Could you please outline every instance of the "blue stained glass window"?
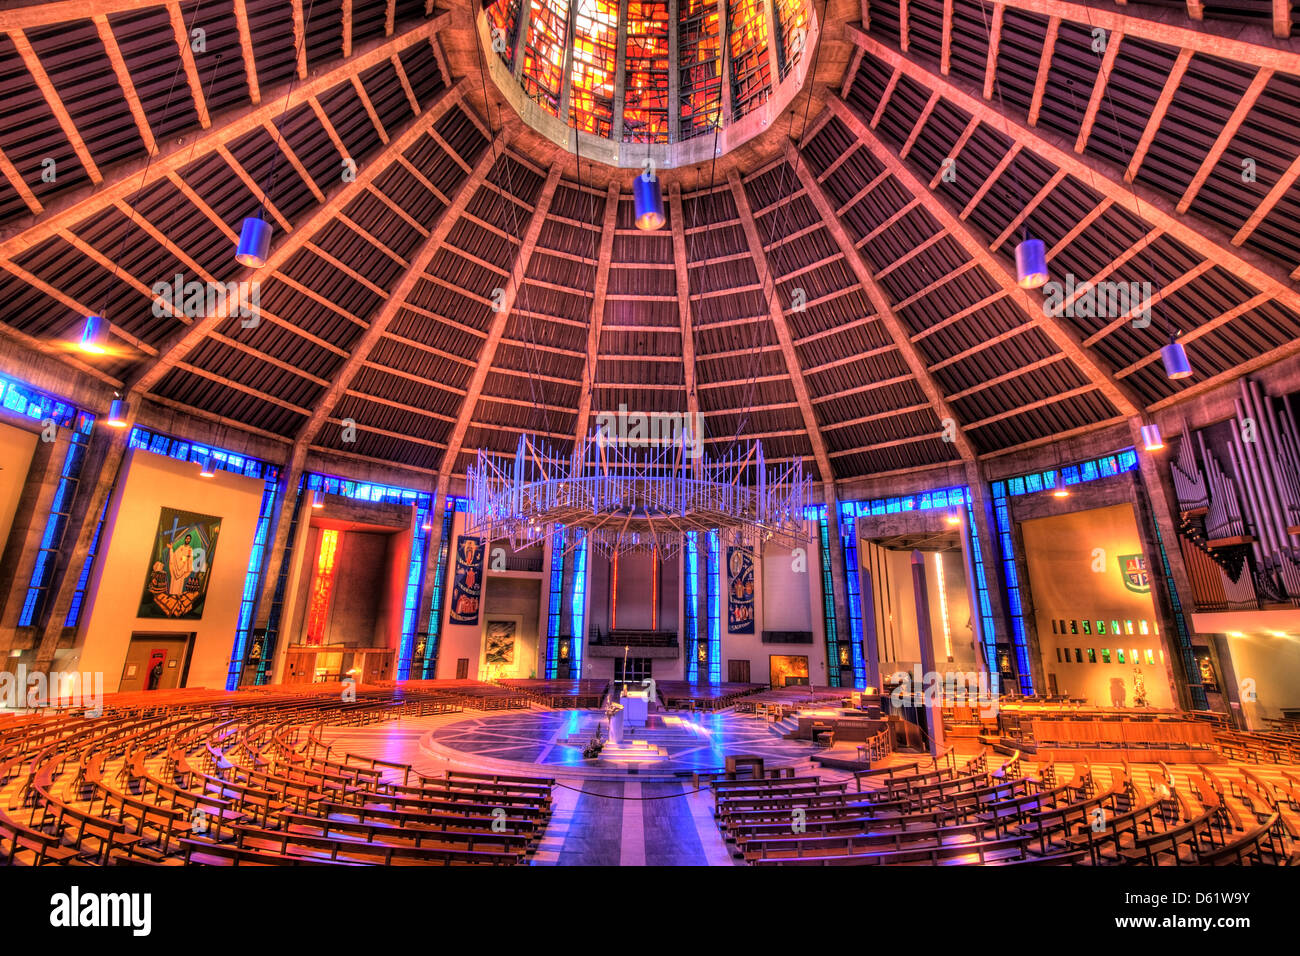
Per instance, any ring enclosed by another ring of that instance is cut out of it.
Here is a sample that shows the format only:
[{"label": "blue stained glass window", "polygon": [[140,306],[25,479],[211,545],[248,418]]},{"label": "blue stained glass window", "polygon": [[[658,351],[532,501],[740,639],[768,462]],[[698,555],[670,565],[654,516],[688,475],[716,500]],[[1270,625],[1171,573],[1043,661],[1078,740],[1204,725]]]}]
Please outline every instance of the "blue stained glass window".
[{"label": "blue stained glass window", "polygon": [[692,684],[698,683],[699,677],[698,644],[699,637],[698,618],[698,543],[696,531],[687,531],[685,543],[684,593],[685,626],[684,630],[685,638],[683,652],[686,656],[687,670],[687,680]]}]

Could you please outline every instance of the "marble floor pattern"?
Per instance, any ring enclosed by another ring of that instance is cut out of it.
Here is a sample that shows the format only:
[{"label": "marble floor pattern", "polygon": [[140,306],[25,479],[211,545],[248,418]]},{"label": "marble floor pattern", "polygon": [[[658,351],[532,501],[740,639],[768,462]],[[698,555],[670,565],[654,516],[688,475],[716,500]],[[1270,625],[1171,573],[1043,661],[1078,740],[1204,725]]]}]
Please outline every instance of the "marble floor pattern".
[{"label": "marble floor pattern", "polygon": [[[605,736],[609,728],[601,711],[567,710],[562,711],[532,711],[506,714],[468,715],[434,730],[433,739],[440,745],[465,755],[535,764],[559,774],[564,767],[621,769],[620,761],[585,761],[581,749],[600,725]],[[765,757],[772,764],[788,764],[807,757],[813,749],[809,744],[783,740],[763,722],[729,712],[694,715],[653,715],[648,726],[625,730],[625,742],[633,740],[655,746],[663,756],[636,763],[643,773],[666,774],[718,770],[724,768],[728,754],[751,754]]]},{"label": "marble floor pattern", "polygon": [[[532,860],[532,865],[639,866],[733,865],[733,860],[712,818],[712,798],[708,789],[696,792],[691,780],[659,782],[567,779],[559,775],[553,795],[552,818]],[[465,718],[455,714],[456,721],[446,717],[408,719],[362,728],[329,728],[323,735],[335,750],[412,765],[416,771],[430,776],[440,774],[454,764],[431,755],[419,747],[419,739],[431,729],[442,729]],[[390,770],[385,776],[401,783],[401,774]],[[471,769],[471,761],[458,765]]]}]

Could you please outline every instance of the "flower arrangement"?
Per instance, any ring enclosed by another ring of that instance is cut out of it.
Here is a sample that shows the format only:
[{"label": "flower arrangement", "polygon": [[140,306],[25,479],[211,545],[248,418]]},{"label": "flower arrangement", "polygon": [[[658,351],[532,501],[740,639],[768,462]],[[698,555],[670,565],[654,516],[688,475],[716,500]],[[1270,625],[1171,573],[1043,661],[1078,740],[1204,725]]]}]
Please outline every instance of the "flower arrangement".
[{"label": "flower arrangement", "polygon": [[595,733],[583,750],[583,756],[587,759],[594,759],[599,757],[604,745],[604,741],[601,736],[600,731],[600,727],[598,726]]}]

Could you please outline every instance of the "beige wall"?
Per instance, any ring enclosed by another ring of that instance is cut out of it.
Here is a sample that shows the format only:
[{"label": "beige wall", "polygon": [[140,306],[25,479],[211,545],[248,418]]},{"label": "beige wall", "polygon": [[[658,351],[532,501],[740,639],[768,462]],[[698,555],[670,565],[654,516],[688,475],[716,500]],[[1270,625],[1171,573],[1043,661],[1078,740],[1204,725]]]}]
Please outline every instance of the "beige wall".
[{"label": "beige wall", "polygon": [[4,549],[30,467],[38,436],[33,433],[0,422],[0,552]]},{"label": "beige wall", "polygon": [[[886,676],[898,670],[909,672],[921,661],[911,558],[911,552],[883,548],[865,540],[858,551],[863,574],[874,571],[872,594],[875,606],[882,675]],[[965,574],[964,556],[961,551],[938,552],[921,552],[925,563],[927,597],[936,670],[943,672],[976,672],[981,669],[975,648],[969,589]],[[943,622],[944,602],[940,600],[939,579],[936,560],[941,561],[943,570],[943,597],[946,602],[952,661],[948,661]]]},{"label": "beige wall", "polygon": [[[1040,648],[1046,675],[1056,674],[1057,690],[1099,706],[1112,706],[1112,688],[1122,687],[1124,704],[1131,707],[1139,667],[1151,707],[1175,707],[1170,690],[1168,671],[1151,594],[1138,594],[1125,587],[1118,560],[1120,555],[1143,553],[1132,506],[1120,505],[1057,516],[1028,520],[1021,524]],[[1078,621],[1079,633],[1053,634],[1053,621],[1060,622]],[[1134,622],[1134,634],[1113,635],[1111,621]],[[1057,662],[1057,649],[1071,649],[1071,663]],[[1105,621],[1107,634],[1097,634],[1097,620]],[[1135,666],[1131,658],[1133,648],[1139,650],[1141,662]],[[1102,663],[1102,649],[1111,651],[1111,663]],[[1125,664],[1118,664],[1116,649],[1125,650]],[[1083,663],[1075,662],[1074,648],[1083,650]],[[1098,662],[1090,664],[1087,649],[1092,648]],[[1148,622],[1148,634],[1140,634],[1140,621]],[[1090,621],[1091,634],[1083,634],[1084,620]],[[1151,650],[1155,665],[1146,662],[1146,651]]]},{"label": "beige wall", "polygon": [[[63,669],[104,673],[104,690],[117,691],[132,632],[196,634],[186,685],[190,687],[224,688],[235,637],[242,592],[264,487],[263,481],[219,471],[214,478],[199,478],[198,466],[136,449],[129,453],[105,522],[105,542],[88,587],[86,608],[74,653],[58,665]],[[164,506],[219,516],[222,520],[202,618],[195,621],[137,617],[160,511]]]}]

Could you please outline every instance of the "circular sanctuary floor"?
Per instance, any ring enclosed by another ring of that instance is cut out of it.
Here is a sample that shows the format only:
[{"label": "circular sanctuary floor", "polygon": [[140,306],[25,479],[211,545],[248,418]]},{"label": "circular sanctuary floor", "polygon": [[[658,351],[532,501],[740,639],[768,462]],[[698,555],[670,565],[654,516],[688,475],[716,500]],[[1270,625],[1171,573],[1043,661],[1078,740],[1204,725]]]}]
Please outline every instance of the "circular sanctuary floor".
[{"label": "circular sanctuary floor", "polygon": [[600,758],[584,759],[582,750],[601,725],[603,738],[608,736],[608,722],[601,710],[496,712],[453,722],[432,730],[421,739],[420,747],[435,757],[471,763],[499,772],[553,776],[600,778],[673,779],[694,773],[725,769],[727,756],[748,755],[763,757],[769,766],[787,766],[806,759],[817,749],[809,743],[783,740],[765,721],[728,712],[711,714],[652,714],[646,727],[625,730],[621,746],[607,742]]}]

